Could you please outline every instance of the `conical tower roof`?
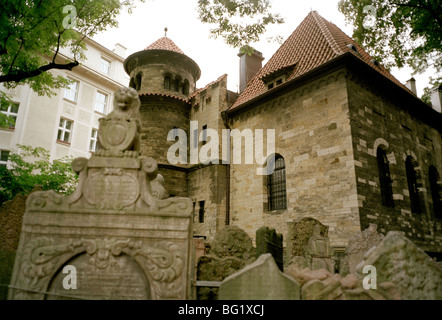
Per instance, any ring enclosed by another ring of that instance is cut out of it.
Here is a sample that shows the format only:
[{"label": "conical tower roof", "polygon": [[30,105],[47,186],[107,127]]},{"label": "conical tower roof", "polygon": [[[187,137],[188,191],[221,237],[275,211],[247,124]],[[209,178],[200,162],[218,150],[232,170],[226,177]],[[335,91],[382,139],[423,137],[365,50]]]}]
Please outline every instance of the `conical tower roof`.
[{"label": "conical tower roof", "polygon": [[144,49],[147,50],[164,50],[171,51],[185,55],[184,54],[184,53],[172,40],[167,37],[162,37]]}]

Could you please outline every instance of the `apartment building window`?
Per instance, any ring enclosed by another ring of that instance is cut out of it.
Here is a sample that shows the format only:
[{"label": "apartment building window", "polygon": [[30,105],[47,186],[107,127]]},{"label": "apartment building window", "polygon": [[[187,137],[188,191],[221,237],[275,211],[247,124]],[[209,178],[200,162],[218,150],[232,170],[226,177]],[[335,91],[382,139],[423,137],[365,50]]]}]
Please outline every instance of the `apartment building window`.
[{"label": "apartment building window", "polygon": [[99,67],[100,72],[105,73],[103,74],[109,75],[110,71],[110,66],[111,62],[108,60],[104,58],[101,58],[100,63],[100,69]]},{"label": "apartment building window", "polygon": [[0,168],[6,168],[9,156],[9,151],[5,150],[0,150]]},{"label": "apartment building window", "polygon": [[104,93],[100,92],[97,92],[96,96],[95,105],[95,111],[100,113],[105,114],[107,110],[106,111],[107,102],[108,98],[107,100],[108,95]]},{"label": "apartment building window", "polygon": [[272,174],[268,175],[268,181],[267,185],[268,193],[268,201],[269,211],[278,210],[282,210],[287,208],[286,183],[286,171],[284,158],[280,155],[275,155],[275,160],[274,170]]},{"label": "apartment building window", "polygon": [[93,152],[97,151],[97,136],[98,130],[94,129],[92,129],[91,133],[90,142],[89,151]]},{"label": "apartment building window", "polygon": [[418,189],[417,176],[414,163],[412,157],[408,156],[405,163],[406,167],[406,173],[408,185],[410,201],[411,205],[411,211],[414,213],[421,213],[420,205],[419,200]]},{"label": "apartment building window", "polygon": [[377,152],[377,157],[379,176],[380,185],[382,201],[382,205],[390,207],[394,207],[393,195],[392,188],[392,180],[390,175],[389,162],[386,155],[386,151],[380,147],[378,147]]},{"label": "apartment building window", "polygon": [[6,103],[1,105],[0,110],[2,113],[9,117],[9,119],[7,121],[10,129],[11,128],[15,128],[16,121],[18,113],[19,108],[19,104],[18,103],[14,103],[10,104]]},{"label": "apartment building window", "polygon": [[72,132],[73,122],[69,120],[62,118],[60,120],[58,131],[57,139],[58,141],[62,141],[68,143],[70,143],[71,134]]},{"label": "apartment building window", "polygon": [[68,87],[64,89],[64,98],[73,102],[76,102],[77,100],[77,95],[79,84],[79,82],[71,79],[69,80],[73,81]]}]

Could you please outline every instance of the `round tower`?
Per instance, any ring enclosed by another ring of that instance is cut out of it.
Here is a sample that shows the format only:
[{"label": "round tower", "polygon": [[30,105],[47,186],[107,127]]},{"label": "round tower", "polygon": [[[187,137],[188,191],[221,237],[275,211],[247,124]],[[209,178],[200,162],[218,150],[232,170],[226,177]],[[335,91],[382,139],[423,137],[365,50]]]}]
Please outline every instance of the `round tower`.
[{"label": "round tower", "polygon": [[167,140],[169,131],[175,129],[183,129],[189,137],[190,113],[191,106],[189,98],[196,89],[196,82],[200,77],[201,72],[199,66],[190,58],[184,54],[174,42],[164,36],[143,50],[135,53],[126,58],[124,65],[125,70],[130,77],[130,82],[129,86],[134,88],[138,91],[141,102],[140,113],[142,122],[141,143],[141,155],[152,157],[158,161],[159,171],[164,177],[165,181],[164,186],[170,195],[181,196],[187,196],[187,182],[186,171],[187,165],[170,165],[167,159],[167,151],[175,142]]}]

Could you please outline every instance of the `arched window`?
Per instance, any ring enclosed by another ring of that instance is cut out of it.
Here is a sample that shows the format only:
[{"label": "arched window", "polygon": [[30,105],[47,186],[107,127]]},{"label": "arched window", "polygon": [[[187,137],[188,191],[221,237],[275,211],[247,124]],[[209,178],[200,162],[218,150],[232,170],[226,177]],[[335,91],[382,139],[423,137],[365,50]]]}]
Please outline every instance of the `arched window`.
[{"label": "arched window", "polygon": [[268,201],[269,211],[287,209],[286,182],[286,171],[284,158],[280,155],[275,155],[274,160],[274,170],[272,174],[268,175],[267,182],[268,197]]},{"label": "arched window", "polygon": [[142,73],[140,72],[136,75],[135,82],[135,88],[138,92],[140,90],[141,86],[142,77]]},{"label": "arched window", "polygon": [[177,76],[175,79],[174,84],[174,89],[176,92],[180,92],[181,77]]},{"label": "arched window", "polygon": [[415,166],[413,162],[413,158],[409,155],[406,159],[405,163],[406,167],[406,173],[408,185],[411,207],[411,211],[415,213],[420,213],[421,211],[418,192],[417,177],[415,169]]},{"label": "arched window", "polygon": [[185,80],[182,88],[182,92],[184,95],[188,95],[189,93],[189,84],[188,80]]},{"label": "arched window", "polygon": [[429,177],[431,193],[432,198],[433,202],[433,209],[435,217],[442,219],[442,201],[441,197],[442,193],[442,188],[439,174],[435,166],[431,165],[429,169]]},{"label": "arched window", "polygon": [[129,86],[130,87],[135,89],[136,87],[134,77],[131,77],[130,81]]},{"label": "arched window", "polygon": [[170,90],[171,79],[170,76],[169,77],[168,75],[164,77],[164,89],[169,90]]},{"label": "arched window", "polygon": [[393,195],[392,188],[392,180],[390,175],[389,162],[386,155],[386,151],[379,146],[377,149],[377,159],[379,175],[380,187],[381,190],[382,204],[389,207],[394,207]]}]

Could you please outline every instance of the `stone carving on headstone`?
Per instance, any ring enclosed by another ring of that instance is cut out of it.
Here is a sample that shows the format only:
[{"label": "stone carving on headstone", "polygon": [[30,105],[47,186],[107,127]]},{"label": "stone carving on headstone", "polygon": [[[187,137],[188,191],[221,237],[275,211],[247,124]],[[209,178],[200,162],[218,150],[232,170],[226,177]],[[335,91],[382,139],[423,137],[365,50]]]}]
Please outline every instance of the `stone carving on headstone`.
[{"label": "stone carving on headstone", "polygon": [[297,282],[280,271],[271,254],[267,253],[262,255],[253,263],[223,280],[219,290],[219,300],[300,300],[300,286]]},{"label": "stone carving on headstone", "polygon": [[345,275],[349,273],[355,273],[357,265],[362,261],[364,254],[372,248],[376,246],[381,242],[384,237],[383,235],[377,232],[377,224],[370,224],[368,228],[363,231],[356,234],[349,239],[345,257],[342,261],[342,265],[341,274]]},{"label": "stone carving on headstone", "polygon": [[331,248],[330,248],[328,236],[328,227],[322,224],[317,220],[313,218],[303,218],[299,220],[288,222],[288,229],[287,252],[289,258],[290,264],[295,263],[299,266],[306,266],[309,268],[314,270],[324,268],[333,273],[334,267],[332,257],[333,253]]},{"label": "stone carving on headstone", "polygon": [[[197,265],[197,281],[221,281],[230,275],[246,266],[254,261],[255,252],[252,244],[252,240],[248,234],[243,230],[236,226],[227,226],[218,232],[214,240],[211,245],[210,250],[207,254],[199,258]],[[198,287],[196,291],[198,300],[216,299],[218,292],[218,288]]]},{"label": "stone carving on headstone", "polygon": [[321,230],[321,226],[316,224],[313,228],[313,234],[309,239],[305,251],[305,257],[308,264],[311,270],[325,269],[333,273],[333,263],[330,252],[330,246],[328,237],[323,236],[320,234]]},{"label": "stone carving on headstone", "polygon": [[270,253],[273,257],[280,270],[283,271],[283,235],[276,233],[275,229],[271,229],[267,227],[260,227],[256,232],[256,258],[266,253]]},{"label": "stone carving on headstone", "polygon": [[398,231],[390,231],[378,245],[365,254],[363,261],[357,267],[357,273],[364,277],[363,269],[367,264],[375,267],[377,271],[377,282],[390,281],[399,287],[403,299],[408,300],[442,300],[442,269],[439,264]]},{"label": "stone carving on headstone", "polygon": [[[9,293],[9,299],[42,299],[59,298],[104,299],[189,299],[191,290],[190,279],[191,258],[189,254],[192,238],[191,222],[192,202],[187,198],[165,198],[167,193],[162,186],[162,177],[158,175],[157,163],[153,158],[139,158],[139,100],[137,92],[130,88],[121,88],[115,93],[114,112],[101,120],[99,129],[100,149],[90,159],[80,158],[74,160],[72,167],[80,175],[76,192],[64,198],[53,191],[40,191],[32,193],[28,198]],[[61,282],[65,275],[60,272],[66,265],[71,265],[77,269],[78,290],[66,290]]]}]

